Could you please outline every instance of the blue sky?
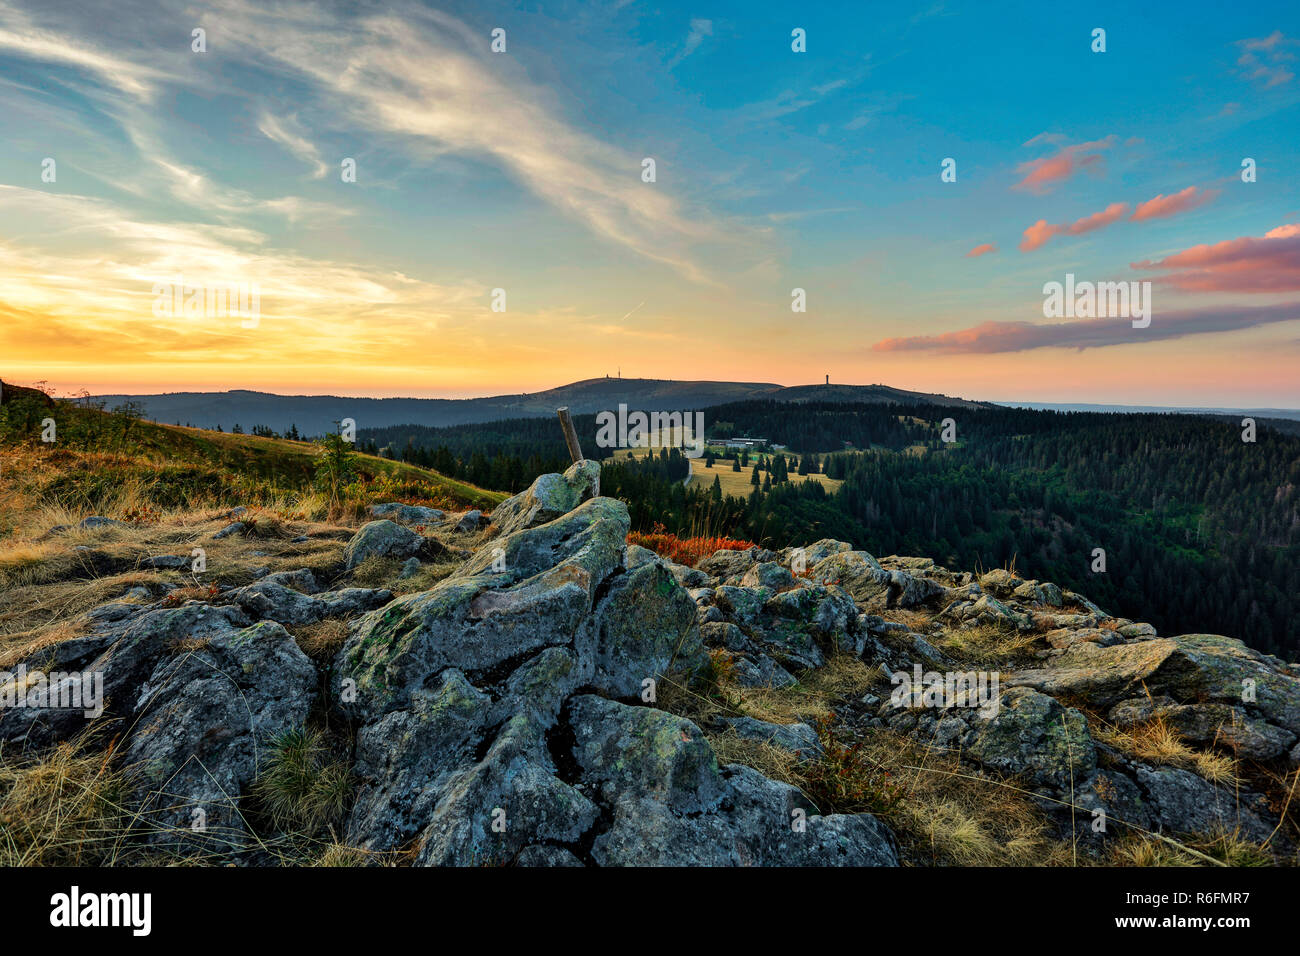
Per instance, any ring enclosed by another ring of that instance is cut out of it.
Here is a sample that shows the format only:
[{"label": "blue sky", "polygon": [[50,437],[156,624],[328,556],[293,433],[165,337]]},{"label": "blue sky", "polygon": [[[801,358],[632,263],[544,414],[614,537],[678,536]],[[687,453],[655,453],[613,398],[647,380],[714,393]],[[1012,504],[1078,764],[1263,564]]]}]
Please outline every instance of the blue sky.
[{"label": "blue sky", "polygon": [[[1299,406],[1300,306],[1300,195],[1297,187],[1300,25],[1294,4],[1059,5],[936,2],[904,10],[857,4],[504,4],[0,3],[0,347],[0,377],[80,388],[142,391],[239,387],[365,394],[461,395],[530,390],[609,372],[667,378],[872,382],[999,400]],[[1153,280],[1153,323],[1042,330],[1042,286],[1069,273],[1090,281]],[[261,321],[251,330],[225,318],[161,319],[150,311],[154,284],[177,273],[196,283],[256,282],[262,290]],[[806,289],[808,312],[790,312],[793,288]],[[1241,182],[1242,158],[1256,159],[1257,181]],[[342,159],[356,159],[357,182],[341,182]],[[191,51],[193,28],[206,30],[207,53]],[[641,181],[642,158],[656,159],[656,182]],[[942,159],[956,160],[956,182],[940,181]],[[1091,51],[1093,28],[1106,29],[1106,52]],[[506,52],[489,49],[494,28],[506,30]],[[57,160],[57,181],[41,180],[43,159]],[[507,290],[506,312],[489,308],[495,288]],[[791,51],[792,29],[806,31],[806,52]]]}]

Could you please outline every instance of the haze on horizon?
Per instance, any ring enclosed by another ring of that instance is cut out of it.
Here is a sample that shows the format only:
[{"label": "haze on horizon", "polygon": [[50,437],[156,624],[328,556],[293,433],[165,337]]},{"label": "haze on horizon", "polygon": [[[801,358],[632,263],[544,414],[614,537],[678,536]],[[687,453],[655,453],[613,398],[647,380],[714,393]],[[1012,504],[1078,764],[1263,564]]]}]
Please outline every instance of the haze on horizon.
[{"label": "haze on horizon", "polygon": [[[0,379],[102,393],[249,389],[287,394],[465,397],[532,392],[603,374],[684,380],[873,384],[991,401],[1300,408],[1299,14],[1293,3],[1181,4],[1177,15],[1105,3],[1084,15],[1040,6],[937,2],[923,11],[796,9],[760,3],[716,11],[684,4],[556,3],[545,12],[494,2],[417,3],[357,14],[354,4],[222,0],[204,5],[123,0],[111,18],[66,0],[0,0],[0,279]],[[1044,319],[1042,286],[1069,274],[1091,281],[1152,281],[1153,321]],[[153,286],[180,276],[196,284],[257,283],[261,319],[157,317]],[[793,288],[806,290],[807,313],[790,312]],[[1089,49],[1094,27],[1106,28],[1106,53]],[[806,30],[807,52],[791,51],[793,28]],[[956,160],[957,181],[940,181],[943,159]],[[206,53],[192,51],[193,29],[206,30]],[[506,290],[506,312],[492,312],[493,289]],[[506,30],[506,52],[490,50],[495,28]],[[1257,181],[1241,181],[1245,157],[1255,160]],[[343,160],[356,160],[356,182],[342,181]],[[644,158],[655,159],[655,182],[642,181]]]}]

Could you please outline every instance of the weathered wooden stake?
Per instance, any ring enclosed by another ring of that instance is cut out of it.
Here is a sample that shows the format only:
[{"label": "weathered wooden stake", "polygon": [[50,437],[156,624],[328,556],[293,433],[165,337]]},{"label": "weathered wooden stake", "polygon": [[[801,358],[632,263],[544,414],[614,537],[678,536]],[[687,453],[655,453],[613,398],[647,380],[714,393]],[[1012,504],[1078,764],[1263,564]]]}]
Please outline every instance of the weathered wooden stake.
[{"label": "weathered wooden stake", "polygon": [[557,413],[571,458],[574,463],[583,460],[583,456],[567,405],[557,409]]}]

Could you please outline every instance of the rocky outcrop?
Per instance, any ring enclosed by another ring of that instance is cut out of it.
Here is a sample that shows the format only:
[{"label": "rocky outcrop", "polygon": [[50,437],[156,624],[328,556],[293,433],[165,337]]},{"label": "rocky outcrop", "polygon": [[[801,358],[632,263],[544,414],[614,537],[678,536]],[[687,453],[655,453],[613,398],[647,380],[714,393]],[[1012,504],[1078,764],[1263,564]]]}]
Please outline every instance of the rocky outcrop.
[{"label": "rocky outcrop", "polygon": [[[1043,806],[1065,828],[1072,824],[1063,807],[1092,823],[1094,811],[1107,813],[1112,832],[1155,830],[1179,835],[1231,831],[1284,850],[1292,842],[1263,794],[1241,780],[1230,789],[1193,771],[1196,751],[1217,752],[1241,761],[1270,762],[1284,773],[1299,766],[1296,719],[1300,698],[1299,669],[1249,649],[1240,640],[1214,635],[1159,636],[1151,625],[1113,617],[1075,592],[999,570],[976,576],[939,567],[930,559],[892,556],[879,560],[847,543],[824,540],[802,549],[721,551],[697,563],[691,589],[706,646],[727,652],[736,684],[780,688],[823,666],[830,653],[850,653],[892,675],[910,676],[917,665],[940,681],[976,676],[975,668],[960,661],[963,633],[1003,634],[1025,657],[998,661],[990,696],[976,704],[949,701],[942,692],[915,706],[869,694],[860,712],[846,707],[847,730],[885,727],[959,756],[972,773],[1013,779],[1044,798]],[[1171,729],[1187,749],[1177,767],[1116,749],[1127,733],[1140,735],[1158,724]],[[898,609],[930,620],[923,634],[884,619]],[[780,734],[768,732],[767,741],[780,746]],[[1267,781],[1270,771],[1262,770],[1253,780]]]},{"label": "rocky outcrop", "polygon": [[[1104,814],[1115,829],[1180,835],[1231,830],[1276,852],[1292,839],[1257,782],[1300,761],[1300,683],[1296,668],[1217,635],[1159,636],[1150,625],[1115,618],[1068,590],[999,570],[976,576],[903,555],[881,558],[829,538],[803,548],[722,550],[687,568],[626,542],[630,519],[625,504],[599,495],[599,465],[581,461],[562,475],[545,475],[490,516],[436,516],[448,533],[482,532],[461,565],[427,590],[403,595],[319,579],[308,569],[278,572],[176,607],[151,602],[150,592],[95,608],[78,623],[84,634],[29,657],[29,669],[91,674],[103,684],[102,711],[91,714],[46,702],[0,709],[0,742],[36,750],[97,727],[112,727],[143,842],[249,861],[256,853],[249,821],[259,819],[252,793],[277,739],[313,720],[345,727],[354,789],[342,827],[342,841],[368,851],[405,851],[420,865],[897,865],[904,852],[888,825],[870,813],[825,813],[805,792],[718,754],[760,753],[790,767],[827,768],[842,742],[890,731],[950,755],[970,778],[989,777],[1031,794],[1066,834]],[[722,686],[796,698],[847,658],[879,685],[864,696],[834,700],[835,720],[780,723],[768,711],[737,711],[726,693],[695,722],[664,710],[661,698]],[[377,506],[346,548],[348,569],[375,555],[418,566],[435,541],[421,533],[432,509],[395,503]],[[1171,729],[1188,749],[1175,764],[1122,741],[1155,726]],[[294,641],[299,628],[323,630],[342,640],[322,673]],[[1196,762],[1198,752],[1263,770],[1231,780]],[[979,676],[966,660],[969,640],[1007,639],[979,652]],[[922,682],[902,696],[885,687]],[[0,693],[20,694],[15,678]]]}]

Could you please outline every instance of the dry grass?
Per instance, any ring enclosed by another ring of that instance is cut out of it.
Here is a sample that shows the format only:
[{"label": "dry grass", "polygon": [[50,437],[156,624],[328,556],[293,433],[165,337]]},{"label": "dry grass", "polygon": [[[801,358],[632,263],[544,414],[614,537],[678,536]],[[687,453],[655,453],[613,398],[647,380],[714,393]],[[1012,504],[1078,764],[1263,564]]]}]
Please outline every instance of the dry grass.
[{"label": "dry grass", "polygon": [[309,863],[313,867],[354,867],[380,865],[390,862],[394,855],[390,853],[377,853],[335,842],[327,845],[323,851]]},{"label": "dry grass", "polygon": [[658,704],[661,708],[706,725],[719,716],[746,716],[772,723],[783,724],[815,721],[828,715],[838,701],[864,694],[883,679],[879,668],[870,667],[857,658],[847,654],[832,654],[824,667],[806,672],[799,683],[789,688],[741,686],[734,680],[730,655],[721,649],[710,653],[711,664],[709,673],[695,686],[672,674],[662,681],[658,693]]},{"label": "dry grass", "polygon": [[330,661],[348,637],[348,622],[337,618],[326,618],[313,624],[291,629],[297,644],[307,656],[318,663],[326,663]]},{"label": "dry grass", "polygon": [[1024,659],[1038,643],[1038,638],[1034,635],[992,626],[976,626],[978,627],[946,629],[933,641],[937,647],[961,662],[982,666],[1016,662]]},{"label": "dry grass", "polygon": [[840,742],[824,720],[818,730],[826,752],[818,759],[801,761],[771,745],[746,742],[746,747],[722,737],[720,758],[748,764],[771,778],[784,781],[802,790],[825,813],[874,812],[893,828],[904,850],[905,862],[914,865],[1000,866],[1066,865],[1070,860],[1069,844],[1056,838],[1046,817],[1027,792],[1008,782],[969,773],[954,754],[932,752],[908,736],[885,729],[871,729],[859,741]]},{"label": "dry grass", "polygon": [[39,758],[8,760],[0,753],[0,866],[76,866],[109,865],[118,861],[124,850],[129,817],[121,805],[126,789],[124,775],[111,766],[111,752],[91,753],[74,744],[64,742]]},{"label": "dry grass", "polygon": [[1243,838],[1239,832],[1222,831],[1211,835],[1185,837],[1180,843],[1152,834],[1140,835],[1131,833],[1114,843],[1104,861],[1107,865],[1142,867],[1182,867],[1211,865],[1216,862],[1231,867],[1275,866],[1274,858],[1258,845]]},{"label": "dry grass", "polygon": [[1161,717],[1127,728],[1115,727],[1093,716],[1090,720],[1092,734],[1099,740],[1135,758],[1160,765],[1193,771],[1211,783],[1232,787],[1239,782],[1238,764],[1234,759],[1218,752],[1197,750],[1187,745],[1177,731]]},{"label": "dry grass", "polygon": [[926,634],[933,621],[933,615],[919,610],[900,608],[892,608],[880,612],[880,616],[887,621],[903,625],[913,632]]}]

